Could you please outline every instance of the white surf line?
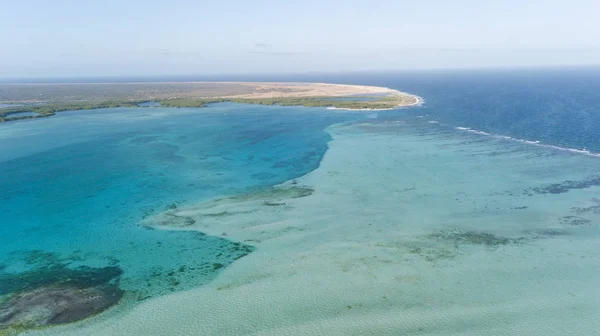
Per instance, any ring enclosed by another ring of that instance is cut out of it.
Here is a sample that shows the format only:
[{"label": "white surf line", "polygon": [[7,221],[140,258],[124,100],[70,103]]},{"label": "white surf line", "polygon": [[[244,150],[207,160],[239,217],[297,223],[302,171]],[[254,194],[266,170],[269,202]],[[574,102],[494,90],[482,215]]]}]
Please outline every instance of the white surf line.
[{"label": "white surf line", "polygon": [[[489,136],[500,139],[509,140],[536,146],[575,153],[600,158],[600,153],[591,152],[585,148],[581,149],[577,149],[565,147],[556,146],[556,145],[545,144],[538,140],[529,140],[516,138],[509,136],[503,135],[493,134],[486,132],[477,130],[467,127],[453,126],[456,130],[480,135]],[[428,123],[440,123],[434,120],[433,120]],[[448,124],[443,126],[449,126]]]},{"label": "white surf line", "polygon": [[[549,144],[545,144],[538,140],[531,140],[515,138],[510,136],[489,133],[484,131],[473,129],[469,127],[457,126],[441,123],[436,120],[428,120],[427,122],[430,124],[438,124],[442,126],[451,127],[458,131],[467,132],[474,134],[493,137],[494,138],[514,141],[531,145],[535,145],[541,147],[564,151],[600,158],[600,153],[592,152],[586,149],[587,148],[579,149],[558,146]],[[425,116],[417,116],[417,118],[422,118]]]}]

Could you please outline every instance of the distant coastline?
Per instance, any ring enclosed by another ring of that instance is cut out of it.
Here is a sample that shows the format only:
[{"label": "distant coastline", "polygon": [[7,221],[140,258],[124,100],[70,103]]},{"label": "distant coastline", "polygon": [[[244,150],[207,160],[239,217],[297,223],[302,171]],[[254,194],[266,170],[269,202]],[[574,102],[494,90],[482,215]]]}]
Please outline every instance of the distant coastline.
[{"label": "distant coastline", "polygon": [[393,107],[387,108],[347,108],[333,107],[329,107],[326,109],[333,110],[350,110],[355,111],[359,110],[370,111],[394,110],[395,109],[404,107],[421,106],[424,102],[423,98],[415,95],[407,94],[409,93],[403,93],[405,94],[413,97],[415,102],[411,103],[401,104]]},{"label": "distant coastline", "polygon": [[76,84],[0,84],[0,104],[5,104],[0,109],[0,122],[48,117],[58,112],[67,111],[122,107],[149,107],[143,104],[151,103],[152,107],[178,107],[182,108],[203,107],[211,103],[228,102],[250,104],[291,106],[321,107],[345,110],[384,110],[419,105],[423,100],[418,96],[385,87],[358,85],[319,83],[249,82],[161,82],[159,83],[98,83]]}]

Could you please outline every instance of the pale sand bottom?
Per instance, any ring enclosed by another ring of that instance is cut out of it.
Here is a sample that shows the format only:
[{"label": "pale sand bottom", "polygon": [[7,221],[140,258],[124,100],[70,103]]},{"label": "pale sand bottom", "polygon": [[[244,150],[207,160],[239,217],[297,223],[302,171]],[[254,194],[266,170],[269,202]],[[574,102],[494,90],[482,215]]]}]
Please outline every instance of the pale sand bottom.
[{"label": "pale sand bottom", "polygon": [[[67,335],[526,335],[593,335],[600,329],[600,259],[598,255],[599,217],[596,210],[599,187],[576,189],[556,195],[530,191],[531,187],[569,180],[577,181],[598,170],[599,160],[487,137],[437,129],[438,125],[406,123],[332,127],[333,140],[320,168],[297,181],[315,189],[313,196],[282,201],[276,206],[259,199],[210,201],[175,214],[195,217],[197,230],[255,244],[259,250],[235,262],[212,283],[201,288],[152,299],[118,316],[50,330],[39,333]],[[488,232],[495,236],[460,236],[470,232]],[[581,226],[568,215],[589,222]]]}]

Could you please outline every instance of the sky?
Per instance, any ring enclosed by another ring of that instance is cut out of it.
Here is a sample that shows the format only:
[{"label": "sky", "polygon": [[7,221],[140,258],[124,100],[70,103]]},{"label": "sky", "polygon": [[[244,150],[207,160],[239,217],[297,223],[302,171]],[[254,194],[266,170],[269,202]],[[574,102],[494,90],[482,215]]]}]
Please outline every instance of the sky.
[{"label": "sky", "polygon": [[365,71],[497,67],[600,65],[600,0],[512,0],[494,1],[472,0],[306,0],[300,1],[266,0],[192,1],[118,0],[0,0],[0,78],[187,75]]}]

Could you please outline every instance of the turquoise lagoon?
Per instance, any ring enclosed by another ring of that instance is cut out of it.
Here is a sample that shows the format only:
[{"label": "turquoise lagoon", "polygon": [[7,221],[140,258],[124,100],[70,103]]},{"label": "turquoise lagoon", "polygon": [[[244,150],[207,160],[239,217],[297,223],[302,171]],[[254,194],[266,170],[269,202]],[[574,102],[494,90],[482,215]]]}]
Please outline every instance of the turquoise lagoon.
[{"label": "turquoise lagoon", "polygon": [[[311,109],[218,104],[205,109],[121,109],[72,113],[41,120],[14,123],[0,126],[0,154],[3,192],[3,231],[12,237],[2,245],[3,272],[17,274],[54,265],[77,270],[79,266],[101,279],[119,277],[118,286],[126,291],[120,305],[93,319],[30,333],[46,335],[585,335],[595,335],[600,328],[600,255],[597,243],[600,236],[600,143],[596,126],[600,124],[599,78],[586,73],[505,73],[425,74],[399,78],[389,75],[359,75],[349,78],[311,79],[388,86],[424,96],[423,107],[364,113]],[[299,196],[288,191],[296,188],[313,191]]]},{"label": "turquoise lagoon", "polygon": [[122,303],[135,303],[154,296],[195,287],[211,281],[222,269],[256,249],[251,245],[201,233],[157,230],[139,224],[144,218],[187,203],[221,195],[231,195],[265,188],[302,175],[317,167],[330,139],[324,127],[353,118],[351,114],[327,113],[315,110],[220,104],[202,109],[130,109],[125,108],[63,113],[41,120],[12,122],[0,125],[0,217],[2,242],[0,246],[0,296],[65,282],[84,286],[111,285],[125,291]]}]

